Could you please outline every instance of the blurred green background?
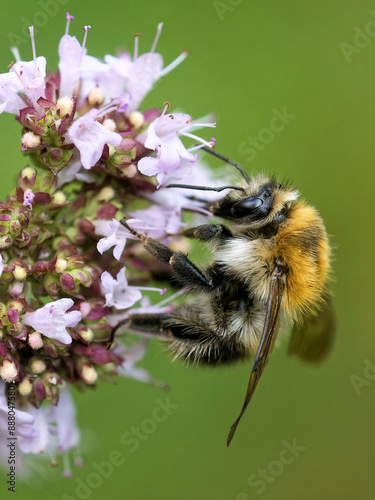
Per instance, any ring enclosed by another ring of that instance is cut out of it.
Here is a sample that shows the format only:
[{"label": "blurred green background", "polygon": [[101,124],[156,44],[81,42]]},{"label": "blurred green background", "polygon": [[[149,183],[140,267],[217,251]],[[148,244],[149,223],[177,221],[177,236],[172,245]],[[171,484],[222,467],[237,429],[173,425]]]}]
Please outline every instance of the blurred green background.
[{"label": "blurred green background", "polygon": [[[60,477],[61,469],[44,468],[27,483],[17,482],[18,498],[39,499],[130,498],[233,500],[367,498],[374,489],[375,342],[373,321],[374,279],[374,210],[375,14],[373,1],[318,0],[314,2],[245,0],[135,1],[106,0],[74,1],[42,0],[38,2],[15,1],[8,5],[11,14],[0,16],[0,60],[3,73],[12,58],[7,48],[19,38],[22,58],[29,60],[32,52],[26,36],[29,23],[39,27],[36,38],[37,54],[46,56],[50,70],[57,68],[57,44],[64,30],[66,10],[76,16],[70,32],[82,38],[84,23],[92,26],[87,45],[90,55],[101,57],[121,46],[132,49],[134,32],[141,32],[140,46],[142,52],[150,49],[157,23],[164,20],[164,30],[157,48],[168,64],[186,47],[192,53],[186,61],[158,84],[143,106],[159,106],[165,101],[197,118],[214,111],[217,117],[217,150],[242,164],[248,172],[263,171],[294,179],[301,193],[322,212],[335,249],[333,292],[338,321],[337,338],[333,353],[322,366],[314,369],[286,356],[286,343],[273,353],[256,395],[229,449],[225,445],[227,432],[242,404],[251,363],[223,369],[198,369],[171,362],[159,344],[154,341],[143,363],[155,377],[172,385],[170,393],[124,378],[115,385],[101,383],[96,390],[74,395],[78,410],[78,421],[83,433],[84,466],[68,479]],[[12,116],[3,114],[0,121],[2,153],[1,199],[14,185],[17,172],[26,162],[20,153],[20,128]],[[282,111],[294,116],[272,137],[267,131],[276,110]],[[150,420],[156,407],[168,397],[174,406],[166,420],[155,424]],[[137,445],[120,438],[135,425],[145,430]],[[246,142],[250,136],[258,138],[259,150],[251,152]],[[299,452],[284,451],[297,442]],[[104,463],[116,457],[116,464],[106,468]],[[99,466],[103,475],[94,474]]]}]

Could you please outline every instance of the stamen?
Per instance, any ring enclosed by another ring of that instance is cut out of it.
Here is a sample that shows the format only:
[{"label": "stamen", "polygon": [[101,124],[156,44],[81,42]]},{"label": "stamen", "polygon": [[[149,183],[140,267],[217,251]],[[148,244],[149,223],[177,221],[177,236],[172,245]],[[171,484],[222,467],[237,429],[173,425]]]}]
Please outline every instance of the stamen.
[{"label": "stamen", "polygon": [[[199,144],[190,148],[188,148],[188,151],[191,152],[200,149],[204,148],[207,146],[204,144]],[[209,146],[212,150],[213,148],[215,143],[215,139],[211,139],[210,146]]]},{"label": "stamen", "polygon": [[76,467],[80,467],[84,465],[84,461],[80,456],[76,456],[74,459],[74,464]]},{"label": "stamen", "polygon": [[167,304],[188,291],[187,289],[183,288],[174,294],[165,299],[154,306],[161,307],[167,305]]},{"label": "stamen", "polygon": [[29,29],[31,40],[32,49],[33,57],[35,68],[37,71],[36,53],[35,43],[34,34],[34,28],[32,25]]},{"label": "stamen", "polygon": [[[53,467],[57,467],[59,464],[55,457],[50,448],[49,449],[48,447],[47,452],[50,458],[50,466]],[[44,450],[40,451],[44,453],[46,451]]]},{"label": "stamen", "polygon": [[184,50],[178,57],[167,66],[163,69],[162,69],[160,73],[160,77],[164,76],[171,71],[176,67],[188,56],[189,52],[190,51]]},{"label": "stamen", "polygon": [[186,124],[190,127],[198,128],[207,127],[215,128],[216,127],[216,123],[214,122],[207,123],[201,122],[201,123],[191,120],[191,123]]},{"label": "stamen", "polygon": [[167,289],[166,288],[160,289],[161,288],[145,287],[137,287],[139,286],[135,287],[139,290],[150,291],[155,291],[159,292],[159,295],[164,295],[167,291]]},{"label": "stamen", "polygon": [[84,54],[85,47],[87,36],[88,31],[91,29],[91,26],[87,25],[83,27],[83,28],[85,32],[83,41],[82,45],[81,56],[81,61]]},{"label": "stamen", "polygon": [[133,61],[135,61],[138,57],[139,48],[139,44],[138,39],[141,35],[140,33],[135,33],[134,35],[135,39],[134,46]]},{"label": "stamen", "polygon": [[66,16],[66,18],[67,20],[65,34],[68,35],[69,33],[70,21],[73,20],[74,20],[74,16],[70,15],[67,11]]},{"label": "stamen", "polygon": [[153,53],[154,53],[158,41],[161,33],[162,31],[163,23],[159,23],[157,27],[157,30],[155,38],[150,52]]},{"label": "stamen", "polygon": [[15,59],[16,63],[20,62],[21,60],[21,59],[18,47],[11,47],[11,49],[10,49]]},{"label": "stamen", "polygon": [[70,460],[68,454],[69,453],[64,453],[63,456],[63,461],[64,469],[63,474],[62,472],[63,477],[71,477],[73,474],[71,470],[70,464]]},{"label": "stamen", "polygon": [[[212,147],[212,143],[208,142],[203,139],[199,137],[194,134],[191,134],[187,132],[184,132],[180,131],[179,133],[184,136],[190,138],[199,142],[202,144],[202,148],[204,146],[211,148]],[[197,148],[195,147],[194,147],[195,149]]]},{"label": "stamen", "polygon": [[166,102],[162,103],[165,104],[165,107],[163,111],[160,116],[160,117],[164,116],[167,110],[170,106],[170,104],[167,100]]},{"label": "stamen", "polygon": [[115,99],[111,101],[111,102],[104,106],[98,111],[97,118],[99,118],[114,111],[118,109],[118,103],[115,101],[118,99]]}]

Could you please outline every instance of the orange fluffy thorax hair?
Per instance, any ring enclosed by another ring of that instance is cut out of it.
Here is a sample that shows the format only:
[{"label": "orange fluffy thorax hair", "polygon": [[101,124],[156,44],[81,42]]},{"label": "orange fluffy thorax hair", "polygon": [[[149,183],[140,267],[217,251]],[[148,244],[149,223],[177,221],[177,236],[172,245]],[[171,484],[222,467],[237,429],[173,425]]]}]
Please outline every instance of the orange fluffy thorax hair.
[{"label": "orange fluffy thorax hair", "polygon": [[304,314],[317,312],[324,296],[325,286],[330,271],[330,249],[324,224],[317,210],[302,201],[293,202],[286,219],[281,225],[278,232],[274,238],[273,253],[273,258],[279,258],[287,264],[288,273],[286,277],[286,286],[284,304],[285,311],[298,320]]}]

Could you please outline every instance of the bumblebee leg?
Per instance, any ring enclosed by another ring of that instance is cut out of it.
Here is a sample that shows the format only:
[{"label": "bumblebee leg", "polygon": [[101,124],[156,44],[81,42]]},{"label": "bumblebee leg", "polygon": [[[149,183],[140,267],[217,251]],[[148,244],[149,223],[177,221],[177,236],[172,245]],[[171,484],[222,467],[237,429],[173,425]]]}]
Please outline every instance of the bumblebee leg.
[{"label": "bumblebee leg", "polygon": [[205,224],[193,228],[189,228],[178,233],[180,235],[192,238],[196,238],[202,241],[211,241],[215,239],[222,241],[232,237],[232,233],[227,227],[223,225],[209,224]]},{"label": "bumblebee leg", "polygon": [[241,340],[241,336],[219,336],[212,326],[205,323],[187,306],[177,306],[171,315],[161,314],[135,314],[129,315],[128,319],[119,323],[112,331],[111,337],[112,341],[117,330],[125,324],[128,331],[139,335],[143,337],[156,338],[167,342],[169,351],[177,358],[181,358],[194,363],[209,364],[213,365],[230,363],[249,356],[248,350]]},{"label": "bumblebee leg", "polygon": [[144,247],[157,259],[162,262],[167,263],[171,266],[175,280],[182,286],[186,286],[195,290],[205,290],[215,288],[221,281],[221,276],[216,272],[208,270],[209,278],[198,268],[191,262],[187,256],[181,252],[175,252],[168,247],[157,240],[141,234],[136,231],[129,226],[124,218],[121,222],[130,232],[144,242]]},{"label": "bumblebee leg", "polygon": [[167,316],[160,314],[135,314],[133,315],[129,315],[126,319],[119,322],[111,331],[106,347],[108,349],[112,346],[116,333],[120,328],[125,326],[130,332],[136,333],[144,337],[148,337],[164,339],[168,338],[167,332],[162,330],[162,322]]}]

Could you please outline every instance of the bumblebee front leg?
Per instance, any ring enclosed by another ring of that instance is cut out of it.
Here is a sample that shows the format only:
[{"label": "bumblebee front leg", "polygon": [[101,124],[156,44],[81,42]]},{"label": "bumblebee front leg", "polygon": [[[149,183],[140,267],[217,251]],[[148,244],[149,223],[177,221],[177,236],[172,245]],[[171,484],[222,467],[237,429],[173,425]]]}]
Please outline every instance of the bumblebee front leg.
[{"label": "bumblebee front leg", "polygon": [[221,278],[218,273],[211,269],[208,270],[207,276],[199,268],[195,266],[185,254],[181,252],[176,252],[160,242],[154,239],[139,233],[133,229],[127,224],[126,219],[122,219],[121,222],[131,233],[144,242],[144,246],[154,257],[160,261],[170,265],[175,279],[179,285],[188,287],[191,290],[209,290],[214,288],[221,282]]},{"label": "bumblebee front leg", "polygon": [[221,224],[220,225],[212,224],[205,224],[196,227],[185,229],[177,234],[180,235],[192,238],[196,238],[200,240],[205,242],[215,240],[222,242],[233,236],[229,228]]}]

